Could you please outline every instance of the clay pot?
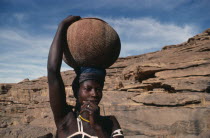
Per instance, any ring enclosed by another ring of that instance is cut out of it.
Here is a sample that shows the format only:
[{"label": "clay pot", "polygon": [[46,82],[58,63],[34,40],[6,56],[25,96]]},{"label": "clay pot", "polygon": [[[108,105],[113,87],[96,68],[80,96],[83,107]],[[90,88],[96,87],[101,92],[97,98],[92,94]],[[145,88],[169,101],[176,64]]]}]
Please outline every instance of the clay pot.
[{"label": "clay pot", "polygon": [[78,67],[79,66],[90,67],[107,68],[111,66],[117,59],[119,56],[120,50],[121,48],[120,39],[118,35],[114,29],[104,21],[100,19],[96,18],[84,18],[80,20],[75,22],[71,25],[70,26],[67,31],[67,40],[68,46],[66,46],[64,50],[64,54],[63,58],[66,63],[70,66],[74,68]]}]

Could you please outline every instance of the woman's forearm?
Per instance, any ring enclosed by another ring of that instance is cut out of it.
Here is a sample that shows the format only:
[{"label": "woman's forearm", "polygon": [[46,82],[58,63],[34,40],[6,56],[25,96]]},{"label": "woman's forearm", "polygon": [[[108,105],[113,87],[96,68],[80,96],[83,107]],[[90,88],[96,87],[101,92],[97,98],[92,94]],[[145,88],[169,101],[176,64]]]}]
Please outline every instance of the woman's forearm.
[{"label": "woman's forearm", "polygon": [[58,29],[51,45],[48,59],[48,72],[60,72],[60,70],[62,59],[63,51],[63,47],[62,45],[66,44],[63,42],[67,40],[63,39],[67,37],[63,36],[65,35],[65,31],[66,31],[64,27],[61,24],[58,28]]}]

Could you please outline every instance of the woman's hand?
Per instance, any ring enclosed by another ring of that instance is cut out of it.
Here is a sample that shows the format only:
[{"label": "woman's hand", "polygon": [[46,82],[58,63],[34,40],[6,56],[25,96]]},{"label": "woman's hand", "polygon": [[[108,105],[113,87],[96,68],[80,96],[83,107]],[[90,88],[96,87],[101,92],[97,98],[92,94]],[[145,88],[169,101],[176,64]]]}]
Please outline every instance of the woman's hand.
[{"label": "woman's hand", "polygon": [[49,71],[53,71],[59,73],[60,73],[60,69],[62,60],[63,50],[65,45],[67,45],[67,41],[66,36],[67,30],[70,25],[81,18],[80,16],[69,16],[66,18],[60,23],[55,36],[51,45],[51,46],[48,58],[48,73]]},{"label": "woman's hand", "polygon": [[100,118],[100,108],[95,102],[91,101],[84,101],[84,103],[81,107],[81,111],[80,114],[83,114],[81,113],[86,112],[87,115],[84,116],[88,116],[89,122],[90,120],[90,126],[91,124],[92,128],[96,129],[100,126],[99,122],[100,124],[99,116]]},{"label": "woman's hand", "polygon": [[65,31],[65,34],[67,30],[70,25],[75,22],[81,19],[81,17],[79,16],[69,16],[67,17],[62,21],[61,22],[59,25],[58,30],[60,29]]}]

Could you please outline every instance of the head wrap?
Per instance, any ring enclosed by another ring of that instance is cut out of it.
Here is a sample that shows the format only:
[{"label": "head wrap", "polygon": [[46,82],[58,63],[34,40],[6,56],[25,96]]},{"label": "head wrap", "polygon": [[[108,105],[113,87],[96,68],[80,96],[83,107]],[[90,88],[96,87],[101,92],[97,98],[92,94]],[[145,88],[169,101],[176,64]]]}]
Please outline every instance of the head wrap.
[{"label": "head wrap", "polygon": [[72,84],[72,88],[74,93],[74,97],[77,98],[77,93],[79,89],[81,83],[87,80],[94,80],[101,84],[103,87],[104,83],[106,74],[106,70],[104,69],[95,68],[89,67],[81,67],[76,69],[75,68],[76,75],[77,75],[73,81]]}]

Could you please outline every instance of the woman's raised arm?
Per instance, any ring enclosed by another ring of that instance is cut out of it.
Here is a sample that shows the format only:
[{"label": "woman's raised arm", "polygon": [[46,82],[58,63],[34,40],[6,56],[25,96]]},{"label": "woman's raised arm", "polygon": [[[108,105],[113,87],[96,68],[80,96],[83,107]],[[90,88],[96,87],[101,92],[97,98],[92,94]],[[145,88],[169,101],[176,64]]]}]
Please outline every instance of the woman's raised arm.
[{"label": "woman's raised arm", "polygon": [[62,63],[63,49],[64,45],[67,45],[66,35],[67,31],[67,28],[74,22],[80,19],[80,17],[78,16],[70,16],[66,18],[59,24],[59,25],[55,36],[51,45],[48,57],[48,63],[47,67],[48,73],[49,96],[50,96],[50,104],[53,112],[56,125],[56,127],[59,123],[68,112],[67,109],[66,97],[64,84],[60,73],[61,63]]}]

